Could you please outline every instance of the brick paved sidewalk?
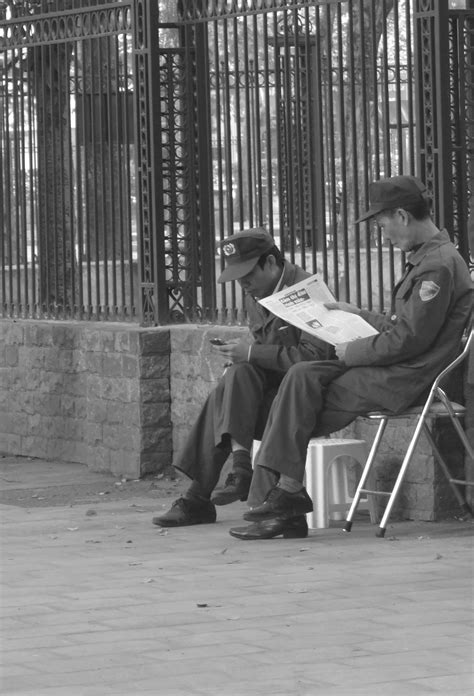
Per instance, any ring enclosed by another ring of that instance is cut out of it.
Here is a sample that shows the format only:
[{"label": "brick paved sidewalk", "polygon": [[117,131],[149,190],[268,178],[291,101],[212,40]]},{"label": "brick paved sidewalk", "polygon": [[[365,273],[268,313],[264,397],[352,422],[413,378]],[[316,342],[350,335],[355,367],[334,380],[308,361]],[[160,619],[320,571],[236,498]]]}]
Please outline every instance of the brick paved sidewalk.
[{"label": "brick paved sidewalk", "polygon": [[28,508],[0,504],[2,531],[1,558],[1,628],[2,668],[0,684],[1,695],[113,696],[151,694],[158,696],[416,696],[420,695],[470,696],[474,693],[473,652],[473,526],[472,522],[391,523],[385,539],[375,538],[375,528],[363,519],[354,524],[352,534],[344,534],[339,526],[312,532],[306,540],[239,541],[229,536],[228,527],[242,523],[243,503],[220,508],[218,524],[164,531],[151,525],[152,514],[169,506],[170,498],[154,501],[139,497],[100,504]]}]

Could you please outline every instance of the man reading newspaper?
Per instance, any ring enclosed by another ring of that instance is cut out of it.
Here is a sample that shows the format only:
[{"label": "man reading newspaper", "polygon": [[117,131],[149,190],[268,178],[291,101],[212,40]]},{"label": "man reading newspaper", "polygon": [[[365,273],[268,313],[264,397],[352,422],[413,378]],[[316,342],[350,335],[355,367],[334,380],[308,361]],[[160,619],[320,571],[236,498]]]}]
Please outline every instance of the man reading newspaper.
[{"label": "man reading newspaper", "polygon": [[440,231],[430,218],[430,205],[424,185],[413,176],[400,176],[373,182],[369,190],[371,207],[357,222],[375,218],[384,235],[395,246],[408,253],[405,273],[393,290],[391,311],[386,315],[375,314],[344,303],[328,302],[325,308],[339,310],[360,316],[377,331],[371,335],[335,345],[339,361],[300,362],[291,367],[284,377],[272,406],[255,462],[254,473],[247,501],[250,508],[243,516],[252,525],[230,529],[230,535],[241,539],[266,539],[282,535],[286,537],[302,537],[308,534],[303,523],[305,514],[312,511],[313,505],[303,485],[307,445],[311,437],[329,434],[347,425],[359,415],[381,407],[398,414],[417,402],[426,392],[435,377],[458,353],[463,331],[472,313],[472,284],[467,266],[444,230]]}]

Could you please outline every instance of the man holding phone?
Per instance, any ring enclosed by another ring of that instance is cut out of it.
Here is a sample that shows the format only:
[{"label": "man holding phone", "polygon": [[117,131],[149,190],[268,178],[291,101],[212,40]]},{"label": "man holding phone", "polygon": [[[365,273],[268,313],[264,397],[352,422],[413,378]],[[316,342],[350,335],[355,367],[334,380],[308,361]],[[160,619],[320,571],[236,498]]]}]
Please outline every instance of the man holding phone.
[{"label": "man holding phone", "polygon": [[[219,383],[207,398],[181,452],[177,455],[173,464],[191,479],[191,484],[183,497],[175,501],[169,511],[153,518],[153,523],[160,526],[182,526],[216,522],[216,506],[247,499],[252,473],[250,452],[253,440],[261,438],[271,405],[283,378],[290,367],[298,362],[334,359],[333,347],[286,323],[263,308],[257,301],[310,276],[306,271],[284,259],[272,236],[262,228],[253,228],[230,236],[220,243],[227,267],[218,279],[219,283],[238,281],[245,295],[245,304],[252,343],[241,341],[222,343],[219,339],[213,341],[215,351],[223,357],[228,365]],[[308,534],[305,518],[303,514],[300,519],[277,525],[272,531],[272,536],[291,534],[296,524],[298,537]],[[224,464],[232,454],[232,469],[223,487],[215,490]]]}]

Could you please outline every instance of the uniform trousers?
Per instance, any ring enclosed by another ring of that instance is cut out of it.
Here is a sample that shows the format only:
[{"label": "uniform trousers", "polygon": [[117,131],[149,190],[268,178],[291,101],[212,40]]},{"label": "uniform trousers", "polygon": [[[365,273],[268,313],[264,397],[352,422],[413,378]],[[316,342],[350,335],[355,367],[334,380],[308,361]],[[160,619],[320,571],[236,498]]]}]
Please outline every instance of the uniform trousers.
[{"label": "uniform trousers", "polygon": [[370,395],[370,385],[367,386],[367,394],[359,395],[338,384],[338,377],[349,370],[343,363],[336,361],[300,362],[291,367],[283,379],[270,411],[260,447],[257,454],[247,505],[253,507],[261,504],[271,488],[275,486],[281,473],[302,482],[305,472],[306,453],[309,441],[312,437],[325,436],[346,426],[358,416],[372,410],[376,410],[382,408]]},{"label": "uniform trousers", "polygon": [[181,450],[173,463],[175,467],[197,482],[202,493],[209,496],[218,482],[222,468],[231,451],[231,437],[244,448],[250,450],[254,439],[261,439],[270,408],[284,374],[268,370],[244,362],[234,364],[228,367],[217,385],[208,396]]}]

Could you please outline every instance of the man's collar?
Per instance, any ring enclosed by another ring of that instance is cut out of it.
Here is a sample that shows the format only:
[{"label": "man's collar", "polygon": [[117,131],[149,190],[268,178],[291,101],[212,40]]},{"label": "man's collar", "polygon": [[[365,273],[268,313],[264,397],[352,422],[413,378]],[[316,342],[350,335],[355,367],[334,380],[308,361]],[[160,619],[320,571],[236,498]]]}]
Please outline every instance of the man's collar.
[{"label": "man's collar", "polygon": [[420,245],[418,245],[407,254],[407,262],[413,266],[418,264],[430,248],[442,245],[451,241],[446,229],[439,230],[428,240]]}]

